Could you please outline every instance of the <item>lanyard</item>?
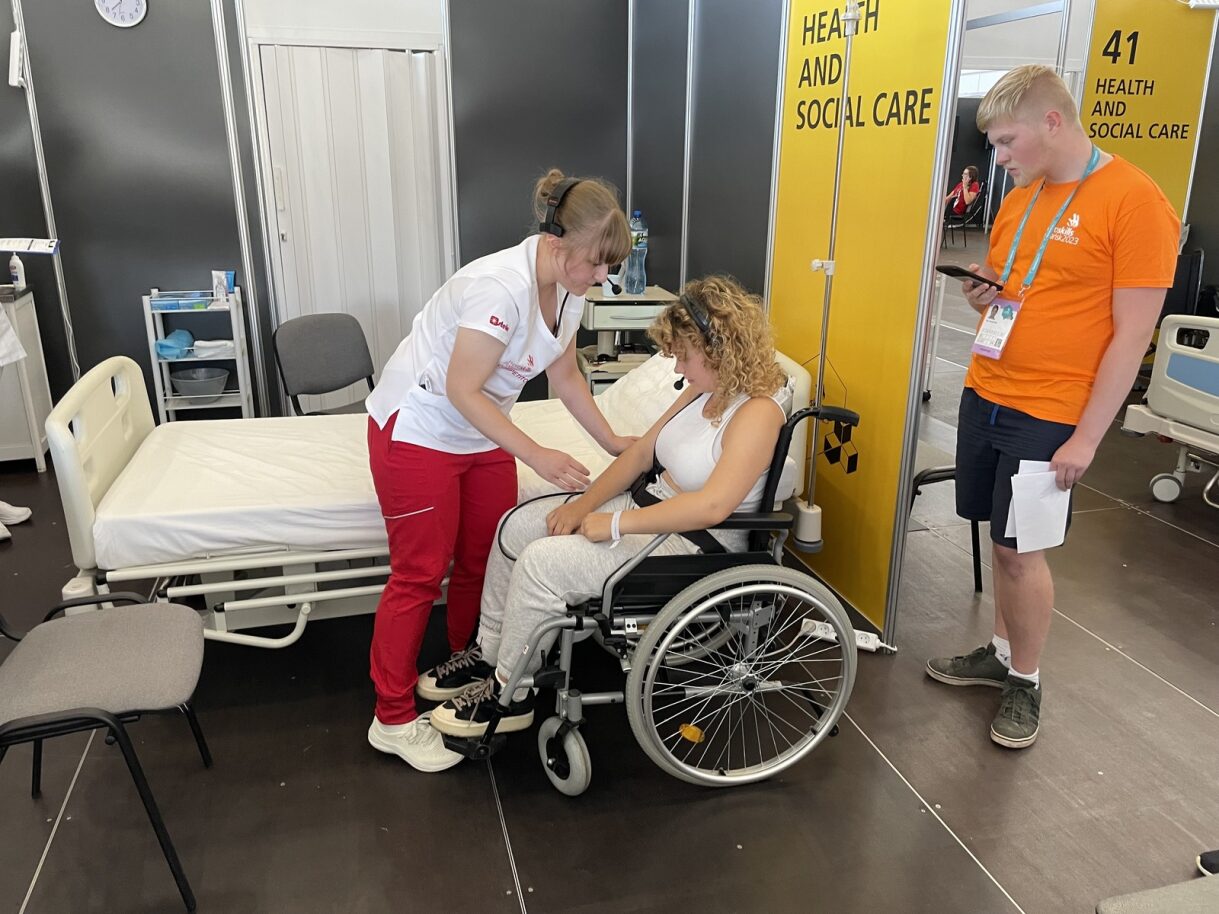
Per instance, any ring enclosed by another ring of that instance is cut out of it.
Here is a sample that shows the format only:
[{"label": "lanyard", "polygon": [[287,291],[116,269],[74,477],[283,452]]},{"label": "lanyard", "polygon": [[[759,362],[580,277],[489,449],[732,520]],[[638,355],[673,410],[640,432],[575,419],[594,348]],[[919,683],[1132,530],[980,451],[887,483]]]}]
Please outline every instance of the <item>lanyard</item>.
[{"label": "lanyard", "polygon": [[[1054,231],[1083,182],[1095,169],[1099,161],[1100,153],[1099,147],[1094,145],[1085,170],[1079,181],[1068,196],[1049,225],[1038,250],[1023,281],[1020,293],[1021,300],[1032,285],[1039,270],[1042,260]],[[1012,271],[1017,251],[1027,222],[1046,182],[1044,178],[1022,218],[1012,242],[1000,282],[1006,285]]]}]

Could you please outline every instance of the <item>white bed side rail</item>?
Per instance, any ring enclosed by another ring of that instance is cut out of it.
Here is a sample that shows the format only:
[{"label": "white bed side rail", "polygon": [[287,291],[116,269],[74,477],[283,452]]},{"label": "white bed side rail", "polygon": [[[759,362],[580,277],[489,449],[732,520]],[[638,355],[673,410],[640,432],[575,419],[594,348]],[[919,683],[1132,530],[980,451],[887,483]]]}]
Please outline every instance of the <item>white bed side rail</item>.
[{"label": "white bed side rail", "polygon": [[[789,415],[809,406],[812,400],[812,380],[810,374],[806,368],[781,352],[776,352],[777,361],[793,382],[793,401]],[[803,494],[805,474],[804,469],[808,451],[808,429],[815,423],[801,422],[794,430],[788,453],[799,469],[794,478],[795,490],[792,494],[798,496]]]},{"label": "white bed side rail", "polygon": [[53,409],[46,420],[46,431],[61,496],[74,563],[83,571],[96,568],[93,529],[96,508],[116,478],[155,426],[141,370],[132,359],[120,356],[107,359],[90,370],[71,388]]}]

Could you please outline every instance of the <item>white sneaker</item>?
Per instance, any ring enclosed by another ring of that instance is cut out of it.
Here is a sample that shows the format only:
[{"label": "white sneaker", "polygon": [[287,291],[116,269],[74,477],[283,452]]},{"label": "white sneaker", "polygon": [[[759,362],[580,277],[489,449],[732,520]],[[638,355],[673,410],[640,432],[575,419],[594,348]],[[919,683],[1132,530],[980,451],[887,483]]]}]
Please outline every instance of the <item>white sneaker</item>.
[{"label": "white sneaker", "polygon": [[[15,525],[29,519],[32,513],[30,509],[25,507],[17,507],[0,500],[0,524],[5,525]],[[0,538],[6,538],[1,535]]]},{"label": "white sneaker", "polygon": [[452,767],[462,761],[463,756],[446,748],[441,734],[432,728],[429,715],[425,714],[406,724],[398,725],[385,725],[374,717],[368,733],[368,739],[371,746],[379,751],[396,755],[417,770],[424,772],[438,772]]},{"label": "white sneaker", "polygon": [[9,530],[0,522],[0,541],[11,539],[11,534]]}]

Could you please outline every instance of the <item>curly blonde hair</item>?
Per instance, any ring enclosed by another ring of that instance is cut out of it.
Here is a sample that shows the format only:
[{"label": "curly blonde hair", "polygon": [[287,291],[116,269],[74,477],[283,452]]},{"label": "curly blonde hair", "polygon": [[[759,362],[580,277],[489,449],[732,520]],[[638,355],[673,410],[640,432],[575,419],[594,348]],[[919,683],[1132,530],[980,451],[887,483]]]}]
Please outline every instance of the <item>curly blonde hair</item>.
[{"label": "curly blonde hair", "polygon": [[683,354],[696,350],[703,354],[708,367],[717,372],[718,383],[709,413],[712,419],[718,421],[726,408],[741,394],[751,396],[772,396],[786,383],[786,375],[776,360],[772,332],[760,297],[747,292],[732,276],[715,275],[689,281],[680,294],[708,319],[710,340],[705,337],[686,307],[679,301],[657,316],[647,333],[666,355]]}]

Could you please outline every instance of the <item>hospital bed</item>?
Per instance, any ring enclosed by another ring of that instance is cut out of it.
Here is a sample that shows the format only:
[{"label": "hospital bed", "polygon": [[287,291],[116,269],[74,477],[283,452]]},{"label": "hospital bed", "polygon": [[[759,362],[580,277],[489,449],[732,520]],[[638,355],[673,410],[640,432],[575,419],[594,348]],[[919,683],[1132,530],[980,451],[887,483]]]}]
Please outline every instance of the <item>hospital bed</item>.
[{"label": "hospital bed", "polygon": [[1169,315],[1163,320],[1145,405],[1132,405],[1127,408],[1123,422],[1123,432],[1138,436],[1151,434],[1178,447],[1177,467],[1171,472],[1158,474],[1150,480],[1151,495],[1160,502],[1174,502],[1184,487],[1186,472],[1212,468],[1214,472],[1203,491],[1203,498],[1211,506],[1219,508],[1219,319],[1185,315]]},{"label": "hospital bed", "polygon": [[[388,546],[367,462],[366,415],[175,422],[155,427],[139,367],[130,358],[108,358],[83,376],[56,406],[47,421],[47,433],[63,504],[76,575],[64,588],[65,598],[108,592],[111,585],[153,579],[158,600],[202,599],[206,605],[207,638],[267,648],[284,647],[298,640],[309,620],[373,611],[388,573]],[[596,397],[602,411],[619,434],[643,434],[677,396],[672,360],[656,355]],[[611,461],[556,399],[517,403],[512,419],[534,439],[569,453],[596,475]],[[782,356],[795,409],[808,404],[810,380],[806,370]],[[518,462],[519,500],[555,490],[532,470]],[[279,624],[294,626],[284,635],[245,634],[244,630]],[[803,432],[793,443],[793,454],[806,452]]]}]

